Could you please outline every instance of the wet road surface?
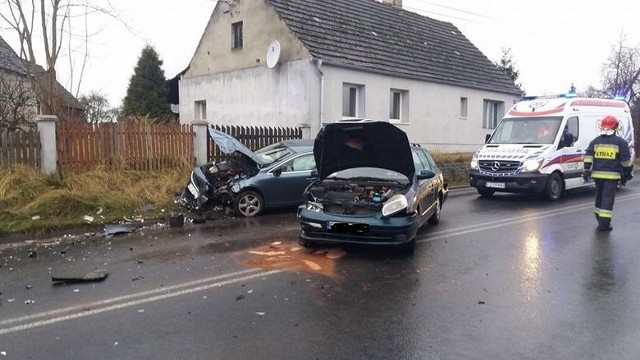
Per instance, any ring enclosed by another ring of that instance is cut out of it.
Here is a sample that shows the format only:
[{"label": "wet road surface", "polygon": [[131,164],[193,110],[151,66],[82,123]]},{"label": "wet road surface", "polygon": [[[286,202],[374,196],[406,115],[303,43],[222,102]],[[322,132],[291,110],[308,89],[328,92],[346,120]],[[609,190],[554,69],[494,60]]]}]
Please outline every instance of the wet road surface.
[{"label": "wet road surface", "polygon": [[[595,232],[592,190],[575,191],[554,203],[523,195],[498,195],[491,199],[480,198],[473,191],[459,191],[446,202],[441,224],[421,229],[415,255],[404,255],[381,249],[346,247],[308,251],[297,246],[297,224],[292,212],[273,213],[257,219],[220,220],[178,229],[144,229],[132,234],[114,237],[88,236],[0,246],[0,359],[470,359],[637,359],[640,347],[640,184],[633,182],[617,193],[612,233]],[[84,274],[99,268],[110,272],[105,281],[54,285],[51,276]]]}]

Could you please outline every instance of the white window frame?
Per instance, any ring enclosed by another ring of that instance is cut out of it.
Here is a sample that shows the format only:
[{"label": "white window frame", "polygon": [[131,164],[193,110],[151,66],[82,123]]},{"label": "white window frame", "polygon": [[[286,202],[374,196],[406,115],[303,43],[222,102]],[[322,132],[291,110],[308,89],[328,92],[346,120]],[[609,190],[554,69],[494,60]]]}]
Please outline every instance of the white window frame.
[{"label": "white window frame", "polygon": [[498,123],[504,114],[504,102],[495,100],[484,99],[483,104],[483,129],[495,129]]},{"label": "white window frame", "polygon": [[[409,115],[408,117],[409,111],[408,112],[409,105],[409,90],[396,89],[392,88],[390,92],[389,121],[392,123],[408,123]],[[397,98],[398,103],[394,102]],[[395,108],[397,104],[397,109]]]},{"label": "white window frame", "polygon": [[207,120],[207,113],[206,100],[197,100],[195,101],[194,102],[194,119],[199,121],[202,120],[202,121]]},{"label": "white window frame", "polygon": [[468,98],[466,97],[460,97],[460,118],[463,119],[467,119],[468,115]]},{"label": "white window frame", "polygon": [[[342,96],[342,119],[351,119],[364,118],[364,85],[360,84],[348,83],[343,83]],[[345,106],[345,105],[349,106],[347,112]],[[348,91],[348,97],[346,97],[346,91]],[[349,104],[344,104],[346,100]],[[350,103],[353,101],[355,103]]]}]

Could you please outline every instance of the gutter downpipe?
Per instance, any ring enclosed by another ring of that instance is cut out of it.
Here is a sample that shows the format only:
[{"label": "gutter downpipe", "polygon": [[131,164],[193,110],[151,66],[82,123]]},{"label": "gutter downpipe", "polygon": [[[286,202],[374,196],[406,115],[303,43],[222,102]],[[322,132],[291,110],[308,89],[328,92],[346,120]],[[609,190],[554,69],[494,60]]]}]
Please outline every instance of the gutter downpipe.
[{"label": "gutter downpipe", "polygon": [[324,74],[321,68],[322,66],[323,60],[315,57],[314,61],[316,65],[316,67],[320,76],[320,101],[319,122],[319,126],[318,131],[322,128],[324,121]]}]

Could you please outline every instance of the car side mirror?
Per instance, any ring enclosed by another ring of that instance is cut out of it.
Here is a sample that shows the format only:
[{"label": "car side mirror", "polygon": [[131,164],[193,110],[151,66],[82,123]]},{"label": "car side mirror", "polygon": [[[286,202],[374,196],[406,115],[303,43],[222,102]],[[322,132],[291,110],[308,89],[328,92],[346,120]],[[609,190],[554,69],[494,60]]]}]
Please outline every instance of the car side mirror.
[{"label": "car side mirror", "polygon": [[488,143],[489,140],[491,136],[491,134],[486,134],[485,137],[485,144]]},{"label": "car side mirror", "polygon": [[279,167],[275,169],[274,169],[272,173],[275,175],[273,176],[279,177],[282,173],[282,169],[283,168]]},{"label": "car side mirror", "polygon": [[417,179],[419,180],[423,180],[432,178],[436,175],[434,171],[425,169],[422,170],[421,169],[417,175]]},{"label": "car side mirror", "polygon": [[311,169],[310,176],[310,177],[315,178],[319,177],[318,176],[318,173],[317,169],[313,169],[312,171]]}]

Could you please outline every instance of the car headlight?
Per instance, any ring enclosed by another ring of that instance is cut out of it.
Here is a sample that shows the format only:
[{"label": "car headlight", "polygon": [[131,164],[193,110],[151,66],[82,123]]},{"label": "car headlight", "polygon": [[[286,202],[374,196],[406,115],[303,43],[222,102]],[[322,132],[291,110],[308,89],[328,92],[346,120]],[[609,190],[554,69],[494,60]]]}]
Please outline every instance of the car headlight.
[{"label": "car headlight", "polygon": [[313,202],[306,202],[306,210],[310,211],[319,212],[323,210],[323,205],[319,203]]},{"label": "car headlight", "polygon": [[542,164],[543,160],[542,158],[537,158],[539,159],[533,159],[524,161],[523,166],[523,171],[528,172],[536,171],[539,170],[539,169]]},{"label": "car headlight", "polygon": [[398,194],[393,196],[387,201],[385,203],[382,208],[382,216],[386,217],[394,214],[398,212],[407,208],[408,204],[407,198],[403,194]]},{"label": "car headlight", "polygon": [[473,158],[470,163],[470,168],[473,170],[477,170],[479,169],[478,165],[478,161],[477,158]]}]

